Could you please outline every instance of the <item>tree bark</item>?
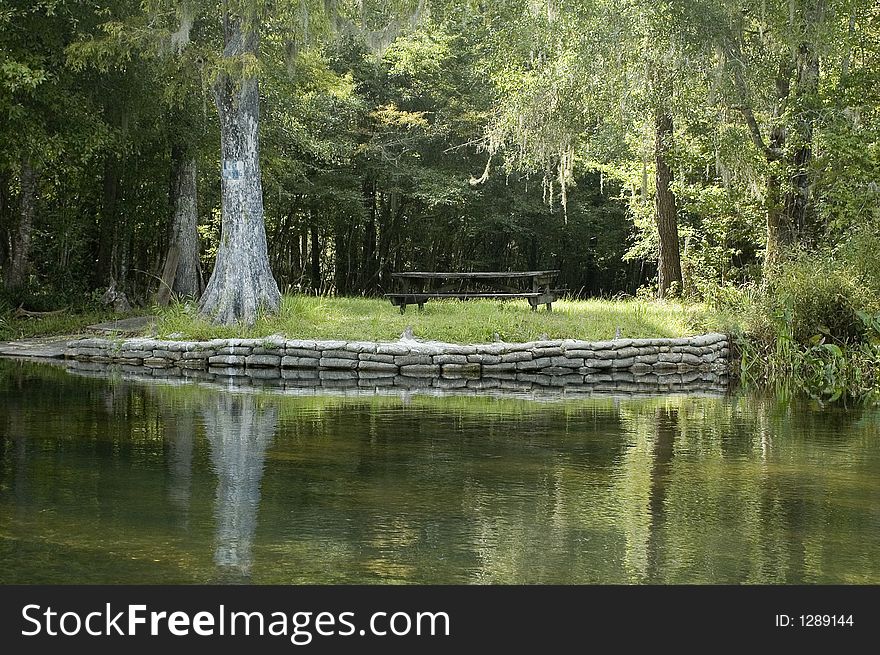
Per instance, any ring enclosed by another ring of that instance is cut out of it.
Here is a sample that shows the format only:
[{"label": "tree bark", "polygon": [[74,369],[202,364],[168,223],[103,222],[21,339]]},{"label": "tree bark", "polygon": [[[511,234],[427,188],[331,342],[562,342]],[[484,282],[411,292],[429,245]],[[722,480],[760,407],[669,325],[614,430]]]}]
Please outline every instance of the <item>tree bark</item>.
[{"label": "tree bark", "polygon": [[819,59],[813,44],[805,42],[800,45],[796,58],[796,78],[795,95],[797,112],[793,121],[794,132],[797,136],[797,147],[792,155],[791,164],[792,172],[791,181],[786,191],[784,210],[787,221],[799,239],[809,241],[815,234],[815,214],[811,196],[811,178],[812,146],[814,127],[814,118],[810,106],[818,87],[819,67]]},{"label": "tree bark", "polygon": [[96,266],[94,270],[95,276],[93,280],[93,286],[98,287],[109,285],[115,276],[115,243],[117,236],[117,204],[120,176],[121,163],[118,157],[111,153],[106,156],[104,162],[102,193],[102,198]]},{"label": "tree bark", "polygon": [[9,198],[9,176],[6,170],[0,168],[0,270],[4,270],[11,251],[10,235]]},{"label": "tree bark", "polygon": [[303,289],[307,272],[307,268],[309,256],[308,243],[308,227],[303,225],[300,230],[298,247],[300,253],[299,258],[301,265],[299,275],[301,281],[300,285]]},{"label": "tree bark", "polygon": [[197,205],[197,164],[195,158],[189,153],[184,154],[179,147],[175,147],[172,157],[174,169],[173,194],[173,212],[171,236],[166,263],[176,250],[177,263],[176,270],[170,288],[179,298],[198,299],[202,293],[199,257],[198,220]]},{"label": "tree bark", "polygon": [[367,215],[367,220],[364,230],[360,287],[361,291],[367,293],[376,293],[378,285],[377,236],[377,195],[376,182],[365,180],[362,188],[365,208]]},{"label": "tree bark", "polygon": [[320,255],[321,251],[319,239],[319,232],[317,226],[312,225],[310,230],[311,234],[310,241],[311,269],[311,284],[315,292],[320,292],[321,286],[321,278]]},{"label": "tree bark", "polygon": [[334,240],[335,259],[334,282],[335,290],[338,295],[346,295],[348,291],[349,265],[349,252],[350,242],[349,240],[350,228],[349,224],[341,221],[347,220],[343,218],[335,225]]},{"label": "tree bark", "polygon": [[17,291],[26,286],[30,267],[30,252],[34,218],[36,210],[37,176],[29,157],[24,157],[21,162],[20,177],[19,218],[18,224],[15,234],[9,268],[5,277],[5,286],[8,291]]},{"label": "tree bark", "polygon": [[786,56],[779,64],[775,83],[776,91],[776,100],[772,115],[774,124],[769,133],[769,144],[765,151],[765,157],[774,169],[768,176],[766,204],[767,210],[767,242],[765,256],[765,267],[771,267],[779,258],[795,241],[795,233],[788,215],[784,208],[785,184],[778,170],[782,165],[787,133],[785,128],[781,123],[780,118],[790,95],[790,85],[791,63]]},{"label": "tree bark", "polygon": [[[257,77],[245,70],[234,77],[222,69],[214,85],[214,96],[220,120],[222,165],[221,200],[222,219],[220,244],[214,269],[200,304],[202,314],[212,319],[215,324],[255,323],[259,311],[274,312],[280,307],[281,295],[269,265],[265,227],[259,156],[259,94]],[[258,49],[258,40],[256,6],[245,2],[249,16],[233,15],[223,2],[224,48],[223,56],[228,66],[247,66],[248,55],[255,56]]]},{"label": "tree bark", "polygon": [[[780,169],[784,161],[784,150],[786,142],[786,130],[780,120],[790,95],[790,80],[792,65],[790,57],[784,56],[779,60],[775,82],[775,102],[772,113],[772,127],[769,133],[769,142],[765,142],[764,138],[748,99],[748,89],[740,67],[735,64],[732,69],[734,83],[741,104],[737,107],[744,117],[752,141],[771,166],[771,171],[768,175],[765,205],[766,211],[766,242],[764,268],[771,268],[783,252],[794,243],[794,230],[784,209],[784,185]],[[743,58],[737,45],[729,54],[730,60],[737,61]]]},{"label": "tree bark", "polygon": [[655,123],[655,217],[659,238],[659,254],[658,269],[659,275],[658,292],[661,299],[668,295],[673,284],[677,284],[679,294],[682,287],[682,279],[677,221],[677,205],[675,195],[671,187],[674,177],[672,170],[668,162],[668,152],[673,136],[673,119],[667,111],[657,111]]}]

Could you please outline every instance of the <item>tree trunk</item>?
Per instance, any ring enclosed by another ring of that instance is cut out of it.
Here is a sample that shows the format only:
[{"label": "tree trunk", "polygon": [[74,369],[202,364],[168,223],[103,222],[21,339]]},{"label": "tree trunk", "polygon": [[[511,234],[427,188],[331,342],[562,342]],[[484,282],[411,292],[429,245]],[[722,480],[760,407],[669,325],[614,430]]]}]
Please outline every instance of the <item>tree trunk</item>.
[{"label": "tree trunk", "polygon": [[311,234],[310,244],[311,248],[311,283],[315,292],[320,292],[321,288],[321,278],[320,255],[321,251],[319,239],[319,232],[317,226],[312,225],[310,230]]},{"label": "tree trunk", "polygon": [[19,290],[26,286],[30,265],[30,251],[34,217],[36,210],[37,176],[29,158],[25,157],[21,161],[20,180],[19,213],[19,220],[13,245],[9,268],[5,277],[5,286],[8,291],[14,291]]},{"label": "tree trunk", "polygon": [[[788,216],[784,209],[782,184],[777,173],[771,173],[766,181],[767,189],[766,199],[767,217],[766,248],[764,265],[765,269],[773,266],[780,258],[783,252],[787,250],[794,242],[794,232]],[[783,138],[780,142],[784,142]]]},{"label": "tree trunk", "polygon": [[120,161],[116,154],[108,154],[104,161],[102,198],[96,266],[94,272],[93,286],[98,287],[108,285],[114,277],[114,247],[117,231],[117,201],[118,197]]},{"label": "tree trunk", "polygon": [[[220,120],[222,169],[221,188],[222,223],[220,244],[214,269],[200,304],[202,314],[212,319],[215,324],[254,323],[259,311],[275,312],[280,307],[281,295],[269,265],[265,227],[259,156],[259,92],[256,76],[245,71],[236,77],[221,69],[214,86],[214,96]],[[250,16],[231,16],[224,2],[224,57],[227,66],[249,66],[247,55],[256,55],[258,43],[256,6],[248,4]]]},{"label": "tree trunk", "polygon": [[[788,215],[784,210],[784,183],[778,172],[771,172],[767,181],[767,241],[765,257],[765,268],[773,266],[783,252],[789,248],[795,241],[794,229]],[[790,94],[791,61],[785,56],[779,63],[775,82],[776,100],[772,115],[774,125],[770,130],[768,147],[764,149],[766,158],[770,166],[778,169],[779,165],[774,163],[781,159],[786,143],[786,130],[779,119],[783,112]]]},{"label": "tree trunk", "polygon": [[349,226],[345,223],[338,222],[335,227],[334,238],[335,261],[334,282],[335,289],[337,294],[343,296],[348,293],[349,260],[348,254],[349,244],[348,234],[349,232]]},{"label": "tree trunk", "polygon": [[673,119],[667,111],[659,111],[656,116],[655,127],[655,179],[656,183],[655,202],[655,216],[659,239],[659,257],[658,266],[659,278],[658,291],[661,298],[668,296],[672,284],[677,284],[679,294],[682,287],[682,279],[677,222],[677,212],[676,199],[671,187],[674,177],[668,162],[668,152],[673,136]]},{"label": "tree trunk", "polygon": [[377,238],[377,209],[376,204],[377,198],[376,182],[364,180],[363,191],[364,203],[367,214],[367,221],[364,231],[360,288],[361,292],[373,293],[377,291],[378,283]]},{"label": "tree trunk", "polygon": [[184,154],[179,147],[175,147],[172,158],[174,168],[173,193],[173,212],[171,236],[166,264],[175,253],[177,258],[176,272],[172,280],[163,280],[179,298],[197,299],[201,296],[202,290],[200,271],[197,202],[197,164],[195,158],[189,153]]},{"label": "tree trunk", "polygon": [[302,225],[299,236],[299,245],[298,245],[300,254],[299,259],[301,263],[300,274],[300,289],[304,288],[304,283],[306,276],[306,270],[308,263],[309,256],[308,243],[308,227]]},{"label": "tree trunk", "polygon": [[10,234],[9,200],[9,176],[6,170],[0,169],[0,271],[4,270],[11,253]]},{"label": "tree trunk", "polygon": [[810,105],[817,91],[819,72],[819,59],[813,44],[803,43],[799,47],[796,59],[797,74],[795,95],[798,111],[794,119],[794,132],[797,136],[797,147],[792,156],[790,165],[792,169],[791,180],[786,190],[784,206],[785,216],[791,228],[799,238],[808,241],[815,236],[815,214],[811,200],[811,182],[810,165],[812,161],[812,146],[814,126],[814,118]]}]

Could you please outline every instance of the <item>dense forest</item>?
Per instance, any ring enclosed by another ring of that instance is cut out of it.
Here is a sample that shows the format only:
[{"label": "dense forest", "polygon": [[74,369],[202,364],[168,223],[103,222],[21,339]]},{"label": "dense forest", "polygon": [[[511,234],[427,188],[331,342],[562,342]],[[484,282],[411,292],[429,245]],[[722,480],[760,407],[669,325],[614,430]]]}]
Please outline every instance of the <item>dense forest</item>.
[{"label": "dense forest", "polygon": [[393,271],[560,269],[560,285],[579,297],[636,294],[713,301],[785,288],[822,315],[813,322],[840,341],[850,339],[856,315],[877,310],[880,203],[880,6],[871,0],[682,0],[616,2],[605,0],[219,0],[0,0],[0,245],[4,306],[39,311],[106,301],[120,308],[153,303],[166,287],[180,297],[201,298],[201,311],[221,322],[251,319],[258,308],[273,309],[287,292],[375,295],[389,290]]}]

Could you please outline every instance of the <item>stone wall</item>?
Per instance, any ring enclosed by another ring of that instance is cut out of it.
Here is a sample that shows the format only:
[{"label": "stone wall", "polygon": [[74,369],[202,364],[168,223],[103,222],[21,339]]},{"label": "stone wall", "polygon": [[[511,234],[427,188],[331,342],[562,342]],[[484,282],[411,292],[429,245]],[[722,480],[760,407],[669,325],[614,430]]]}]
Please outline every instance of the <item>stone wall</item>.
[{"label": "stone wall", "polygon": [[670,339],[619,339],[608,341],[549,340],[524,343],[454,344],[408,340],[385,342],[289,340],[277,336],[258,339],[221,339],[197,342],[156,340],[143,338],[120,340],[91,338],[68,342],[65,358],[100,365],[114,364],[165,377],[179,376],[212,379],[218,376],[241,376],[315,384],[338,383],[359,386],[421,386],[490,388],[501,386],[508,388],[576,386],[674,388],[696,384],[714,386],[725,385],[729,362],[728,338],[721,333]]}]

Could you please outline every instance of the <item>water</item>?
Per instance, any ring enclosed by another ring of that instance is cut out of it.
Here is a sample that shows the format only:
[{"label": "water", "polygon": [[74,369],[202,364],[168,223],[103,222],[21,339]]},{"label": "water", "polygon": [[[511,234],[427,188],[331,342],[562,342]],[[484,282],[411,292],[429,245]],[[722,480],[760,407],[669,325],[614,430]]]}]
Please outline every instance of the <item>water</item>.
[{"label": "water", "polygon": [[0,370],[0,583],[852,583],[880,583],[880,413],[877,409],[829,407],[740,395],[625,397],[555,396],[295,395],[266,390],[81,377],[55,367],[1,361]]}]

